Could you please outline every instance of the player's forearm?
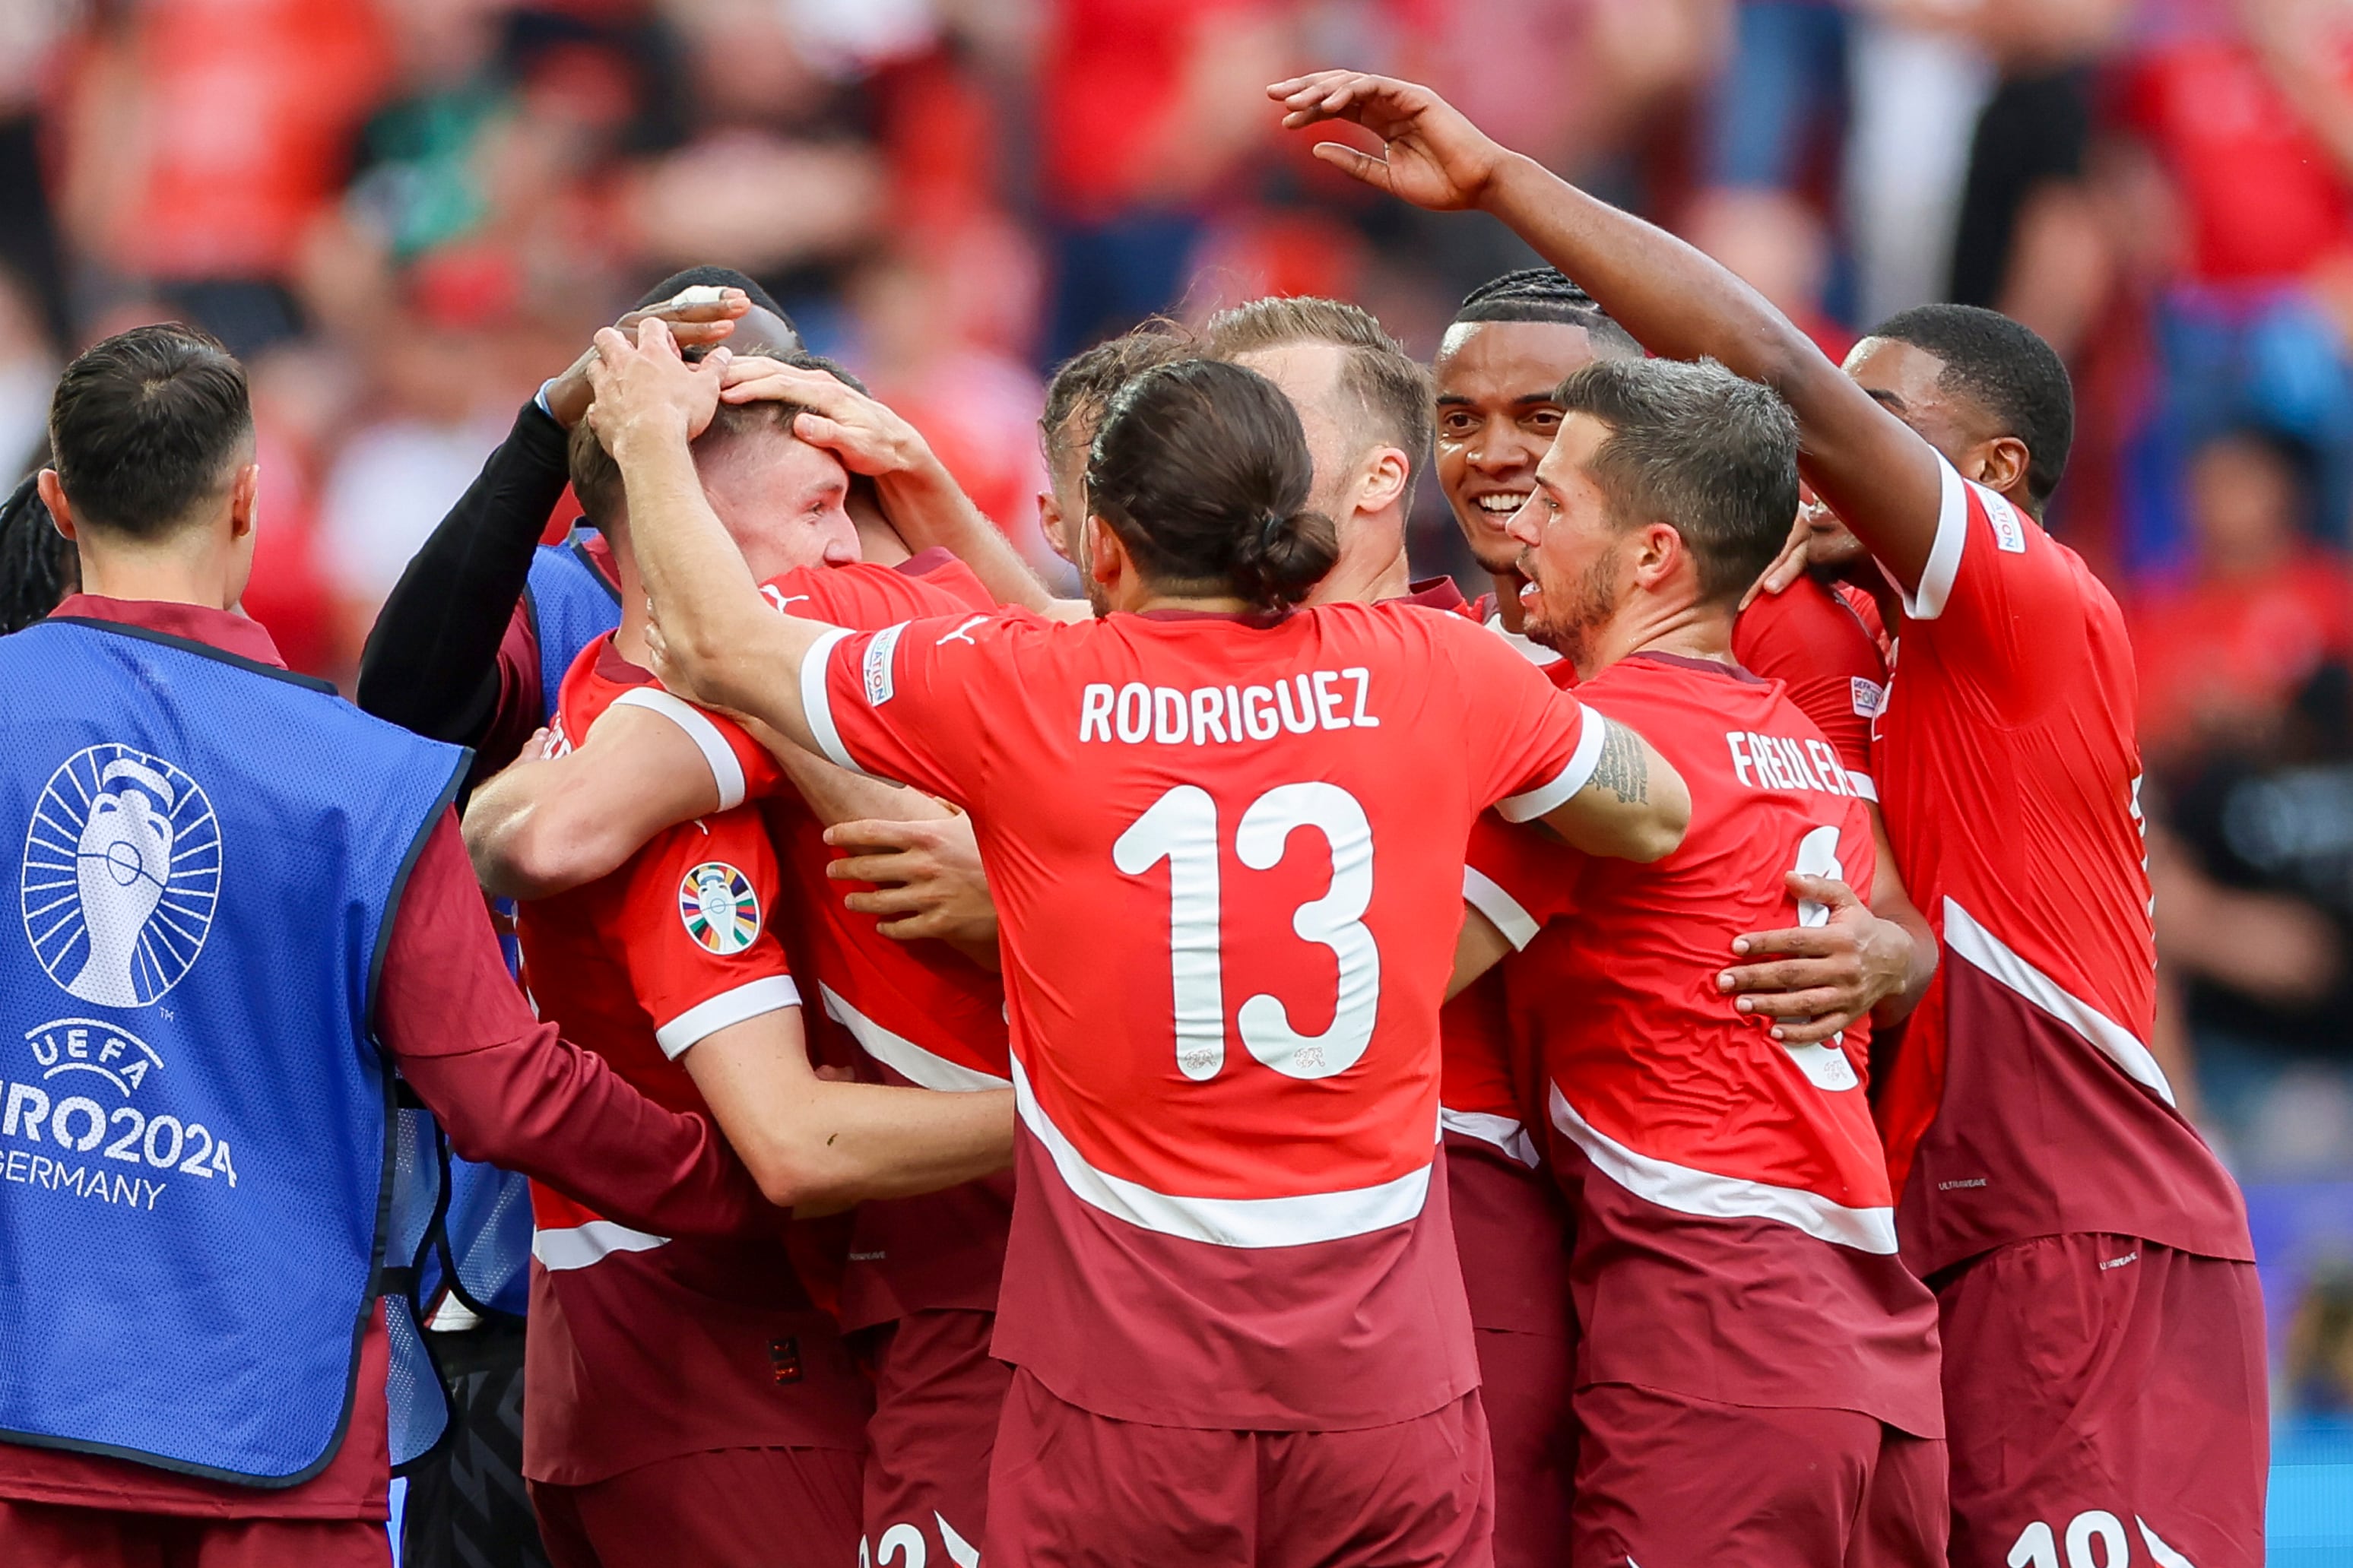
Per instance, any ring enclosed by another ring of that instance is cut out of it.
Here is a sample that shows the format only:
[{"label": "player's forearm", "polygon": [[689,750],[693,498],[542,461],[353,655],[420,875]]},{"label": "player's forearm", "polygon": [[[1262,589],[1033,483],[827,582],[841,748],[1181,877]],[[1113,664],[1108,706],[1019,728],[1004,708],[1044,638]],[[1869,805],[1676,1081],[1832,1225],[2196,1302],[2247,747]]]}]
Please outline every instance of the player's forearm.
[{"label": "player's forearm", "polygon": [[1903,931],[1910,945],[1900,988],[1879,1000],[1871,1011],[1874,1027],[1891,1027],[1908,1017],[1919,1003],[1934,977],[1938,963],[1938,944],[1926,918],[1913,903],[1896,870],[1882,830],[1878,864],[1870,901],[1872,913]]},{"label": "player's forearm", "polygon": [[1819,492],[1876,555],[1915,583],[1933,536],[1941,481],[1933,455],[1884,413],[1787,317],[1723,265],[1676,237],[1576,188],[1524,155],[1504,156],[1480,205],[1520,235],[1540,256],[1583,286],[1607,312],[1651,353],[1675,359],[1714,358],[1740,376],[1769,385],[1788,404],[1799,424],[1805,468]]},{"label": "player's forearm", "polygon": [[566,786],[586,781],[563,774],[561,762],[523,765],[499,775],[474,794],[462,818],[467,847],[478,881],[490,893],[526,900],[547,898],[597,879],[618,868],[652,831],[638,835],[628,819],[596,810],[585,790]]},{"label": "player's forearm", "polygon": [[704,497],[683,428],[622,429],[616,437],[615,458],[623,472],[633,546],[663,650],[665,684],[681,695],[711,707],[757,718],[802,748],[818,750],[800,700],[800,658],[833,628],[798,617],[776,616],[762,597],[747,565]]},{"label": "player's forearm", "polygon": [[942,547],[963,560],[1000,603],[1021,605],[1042,614],[1052,614],[1056,602],[999,528],[979,510],[935,457],[925,451],[922,459],[901,470],[877,476],[877,485],[886,516],[913,552]]},{"label": "player's forearm", "polygon": [[812,1079],[797,1103],[768,1115],[746,1118],[740,1136],[724,1106],[716,1106],[733,1142],[770,1201],[807,1215],[838,1211],[860,1202],[934,1192],[1004,1170],[1011,1162],[1013,1110],[1010,1090],[965,1093]]},{"label": "player's forearm", "polygon": [[1588,709],[1588,721],[1609,724],[1591,775],[1581,787],[1543,818],[1571,846],[1588,853],[1650,864],[1679,848],[1691,819],[1691,801],[1682,775],[1633,729]]},{"label": "player's forearm", "polygon": [[526,405],[506,439],[414,556],[379,613],[363,653],[355,696],[362,709],[417,733],[457,743],[474,744],[491,722],[498,697],[497,653],[530,569],[536,542],[566,483],[564,431],[533,405]]}]

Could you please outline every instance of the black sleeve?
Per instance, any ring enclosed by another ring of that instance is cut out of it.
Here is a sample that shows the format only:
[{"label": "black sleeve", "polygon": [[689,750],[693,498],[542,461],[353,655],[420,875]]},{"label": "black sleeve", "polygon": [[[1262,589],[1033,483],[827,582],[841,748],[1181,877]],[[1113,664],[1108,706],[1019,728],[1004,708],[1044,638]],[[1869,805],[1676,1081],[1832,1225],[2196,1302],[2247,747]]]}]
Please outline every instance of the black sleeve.
[{"label": "black sleeve", "polygon": [[566,432],[533,402],[524,405],[508,437],[489,458],[480,473],[414,556],[383,606],[367,639],[358,676],[357,700],[363,710],[428,738],[473,746],[492,725],[499,699],[498,651],[524,585],[538,539],[567,481]]}]

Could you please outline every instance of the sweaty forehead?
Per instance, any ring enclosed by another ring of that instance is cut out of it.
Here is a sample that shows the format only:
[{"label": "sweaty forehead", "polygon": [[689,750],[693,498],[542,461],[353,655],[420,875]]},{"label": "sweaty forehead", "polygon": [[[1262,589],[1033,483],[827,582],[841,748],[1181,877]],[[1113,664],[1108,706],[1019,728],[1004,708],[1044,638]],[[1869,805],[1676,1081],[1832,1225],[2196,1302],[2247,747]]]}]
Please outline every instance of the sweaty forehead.
[{"label": "sweaty forehead", "polygon": [[807,490],[847,485],[847,471],[834,453],[806,442],[780,426],[765,425],[724,437],[716,442],[698,442],[694,450],[698,469],[707,479],[750,479],[765,486]]},{"label": "sweaty forehead", "polygon": [[1449,328],[1432,368],[1436,394],[1482,403],[1510,403],[1534,398],[1549,398],[1562,379],[1599,358],[1585,327],[1569,322],[1461,322]]}]

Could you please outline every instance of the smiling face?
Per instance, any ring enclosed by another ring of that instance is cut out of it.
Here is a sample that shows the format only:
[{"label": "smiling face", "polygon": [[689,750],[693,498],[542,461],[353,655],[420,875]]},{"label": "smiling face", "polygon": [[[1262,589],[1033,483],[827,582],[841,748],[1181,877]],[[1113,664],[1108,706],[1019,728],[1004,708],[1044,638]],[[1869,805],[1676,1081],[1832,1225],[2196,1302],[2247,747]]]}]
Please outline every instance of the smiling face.
[{"label": "smiling face", "polygon": [[1628,584],[1630,531],[1620,528],[1604,491],[1587,468],[1611,433],[1609,426],[1588,415],[1574,414],[1563,419],[1558,435],[1532,472],[1530,500],[1509,519],[1508,534],[1515,552],[1514,564],[1529,584],[1521,594],[1527,635],[1567,657],[1582,674],[1589,672],[1597,634],[1614,617]]},{"label": "smiling face", "polygon": [[1567,376],[1599,357],[1584,326],[1562,322],[1460,322],[1449,330],[1433,367],[1436,398],[1435,463],[1440,484],[1473,557],[1483,569],[1499,575],[1514,571],[1522,549],[1508,534],[1507,523],[1535,489],[1535,471],[1562,424],[1555,392]]}]

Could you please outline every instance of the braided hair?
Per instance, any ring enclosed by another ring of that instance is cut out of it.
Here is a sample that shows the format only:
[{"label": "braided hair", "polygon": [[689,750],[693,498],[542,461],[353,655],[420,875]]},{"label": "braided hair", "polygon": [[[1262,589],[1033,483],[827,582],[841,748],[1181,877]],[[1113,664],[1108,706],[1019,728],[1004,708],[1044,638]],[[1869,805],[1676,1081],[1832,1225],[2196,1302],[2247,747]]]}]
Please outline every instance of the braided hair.
[{"label": "braided hair", "polygon": [[41,464],[37,464],[0,504],[0,635],[15,632],[44,617],[79,586],[78,559],[70,542],[57,531],[48,510],[38,496],[36,482]]},{"label": "braided hair", "polygon": [[1512,270],[1481,284],[1465,296],[1453,319],[1456,323],[1497,322],[1554,322],[1582,327],[1603,358],[1640,357],[1643,351],[1628,331],[1608,315],[1585,289],[1554,268],[1539,267]]}]

